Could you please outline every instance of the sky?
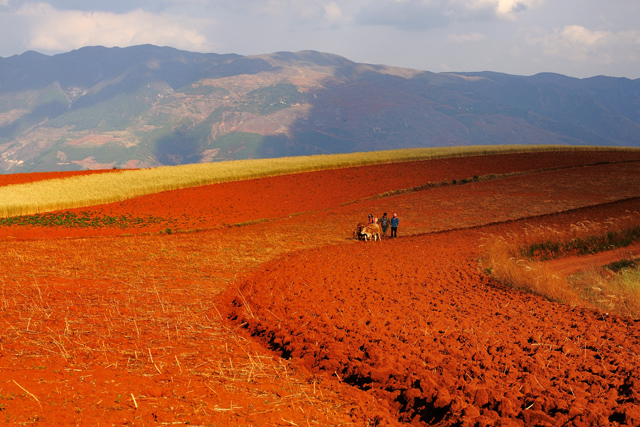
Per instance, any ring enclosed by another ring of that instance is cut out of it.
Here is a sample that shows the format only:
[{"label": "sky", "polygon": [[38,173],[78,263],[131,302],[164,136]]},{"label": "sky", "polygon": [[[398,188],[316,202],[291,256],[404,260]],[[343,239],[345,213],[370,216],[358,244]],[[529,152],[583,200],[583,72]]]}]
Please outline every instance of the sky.
[{"label": "sky", "polygon": [[7,57],[31,50],[50,55],[66,52],[86,46],[123,47],[148,43],[191,51],[253,55],[284,51],[314,50],[336,54],[357,62],[397,66],[435,72],[476,71],[493,71],[519,75],[531,75],[543,72],[552,72],[580,78],[602,75],[640,79],[640,0],[108,0],[0,0],[0,57]]}]

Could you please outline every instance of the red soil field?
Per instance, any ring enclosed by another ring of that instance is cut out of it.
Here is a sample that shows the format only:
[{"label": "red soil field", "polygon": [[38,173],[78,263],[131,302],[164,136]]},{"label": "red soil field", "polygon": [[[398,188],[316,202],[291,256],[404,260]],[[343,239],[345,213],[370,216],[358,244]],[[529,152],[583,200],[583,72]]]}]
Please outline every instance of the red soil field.
[{"label": "red soil field", "polygon": [[[173,191],[109,205],[86,208],[93,215],[159,216],[166,222],[131,228],[0,227],[0,364],[0,423],[20,425],[387,425],[640,425],[639,333],[637,322],[515,291],[493,280],[478,264],[485,236],[521,230],[527,223],[562,228],[582,220],[603,221],[640,208],[640,156],[634,153],[547,153],[450,159],[310,173]],[[379,216],[384,210],[400,215],[399,238],[364,243],[351,239],[352,228],[370,212]],[[383,193],[423,186],[411,191],[377,197]],[[456,185],[477,174],[479,180]]]},{"label": "red soil field", "polygon": [[[637,355],[640,338],[637,322],[551,302],[506,288],[482,273],[477,263],[484,232],[503,232],[523,224],[517,223],[383,241],[382,247],[373,243],[344,248],[337,246],[314,249],[268,263],[229,294],[233,302],[232,317],[246,325],[251,335],[310,369],[333,374],[388,403],[390,411],[402,421],[419,425],[490,425],[599,425],[640,423],[640,361]],[[582,212],[592,218],[599,212],[604,220],[614,211],[589,209]],[[640,209],[640,201],[623,207]]]},{"label": "red soil field", "polygon": [[[290,175],[196,187],[188,189],[167,191],[111,204],[68,210],[76,214],[87,213],[90,217],[125,216],[147,218],[151,216],[157,221],[133,228],[107,227],[100,228],[0,227],[0,237],[20,238],[97,236],[146,233],[164,230],[203,230],[250,222],[288,218],[292,215],[309,214],[322,210],[340,208],[346,204],[360,206],[369,199],[388,192],[433,184],[438,185],[492,175],[530,174],[535,172],[548,171],[562,177],[560,183],[572,179],[584,179],[584,176],[572,177],[587,165],[605,165],[614,173],[621,169],[621,176],[626,176],[628,168],[635,168],[640,154],[619,152],[556,152],[548,153],[512,154],[444,159],[343,169],[338,171],[325,171],[297,174],[293,182]],[[528,180],[536,196],[541,196],[535,181],[525,176],[523,180]],[[544,200],[544,203],[554,204],[555,200]],[[36,180],[49,175],[35,175]],[[608,183],[617,178],[606,178]],[[581,175],[590,175],[587,170]],[[623,190],[627,185],[618,185]]]}]

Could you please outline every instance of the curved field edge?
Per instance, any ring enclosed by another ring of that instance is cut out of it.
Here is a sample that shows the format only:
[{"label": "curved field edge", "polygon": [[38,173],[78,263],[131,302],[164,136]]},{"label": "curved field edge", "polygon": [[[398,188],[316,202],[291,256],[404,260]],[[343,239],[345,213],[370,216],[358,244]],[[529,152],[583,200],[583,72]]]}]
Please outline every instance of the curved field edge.
[{"label": "curved field edge", "polygon": [[[476,259],[483,228],[406,237],[384,243],[386,256],[395,260],[393,268],[381,268],[377,257],[371,256],[371,244],[317,248],[290,255],[265,265],[221,297],[230,319],[246,329],[247,333],[289,358],[298,360],[311,371],[329,373],[385,401],[400,421],[420,425],[603,425],[616,421],[631,426],[639,395],[628,392],[638,380],[638,357],[628,357],[639,338],[633,322],[614,316],[606,318],[591,310],[551,302],[503,286],[477,269]],[[335,265],[327,259],[341,259],[340,265]]]},{"label": "curved field edge", "polygon": [[499,146],[468,146],[437,148],[424,148],[327,155],[248,160],[163,167],[137,170],[126,170],[115,173],[81,176],[0,187],[0,217],[27,215],[110,203],[159,192],[219,183],[314,171],[382,164],[425,160],[443,158],[498,154],[555,151],[638,151],[638,148],[623,147],[571,146],[543,145],[528,146],[518,145],[503,145]]}]

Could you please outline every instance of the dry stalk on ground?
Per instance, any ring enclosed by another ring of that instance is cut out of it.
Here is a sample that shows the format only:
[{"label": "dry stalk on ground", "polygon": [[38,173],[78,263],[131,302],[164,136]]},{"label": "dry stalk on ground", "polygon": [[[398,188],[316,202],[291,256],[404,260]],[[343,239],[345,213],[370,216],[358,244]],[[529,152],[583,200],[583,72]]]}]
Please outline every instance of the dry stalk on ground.
[{"label": "dry stalk on ground", "polygon": [[518,251],[514,249],[513,242],[501,236],[490,236],[485,243],[485,255],[482,261],[484,267],[490,271],[492,275],[500,281],[512,287],[543,296],[549,300],[567,303],[574,305],[581,303],[578,296],[568,285],[565,278],[559,276],[538,261],[529,261],[518,255]]},{"label": "dry stalk on ground", "polygon": [[[604,312],[614,313],[628,317],[640,318],[640,271],[637,266],[616,272],[606,268],[591,268],[567,278],[571,286],[579,292],[582,298],[597,307]],[[629,258],[629,262],[635,261]]]}]

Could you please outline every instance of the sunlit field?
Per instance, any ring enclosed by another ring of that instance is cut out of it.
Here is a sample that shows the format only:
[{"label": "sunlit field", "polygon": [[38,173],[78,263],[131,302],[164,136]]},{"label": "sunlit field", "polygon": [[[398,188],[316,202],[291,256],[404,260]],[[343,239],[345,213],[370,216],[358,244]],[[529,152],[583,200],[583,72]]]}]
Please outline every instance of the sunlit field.
[{"label": "sunlit field", "polygon": [[[0,217],[26,215],[115,202],[158,192],[217,183],[305,172],[381,164],[465,156],[548,151],[590,151],[603,149],[596,147],[556,146],[507,146],[479,146],[411,149],[358,153],[236,161],[164,167],[138,170],[124,170],[118,173],[90,175],[0,187]],[[612,150],[627,151],[634,149],[622,148]]]}]

